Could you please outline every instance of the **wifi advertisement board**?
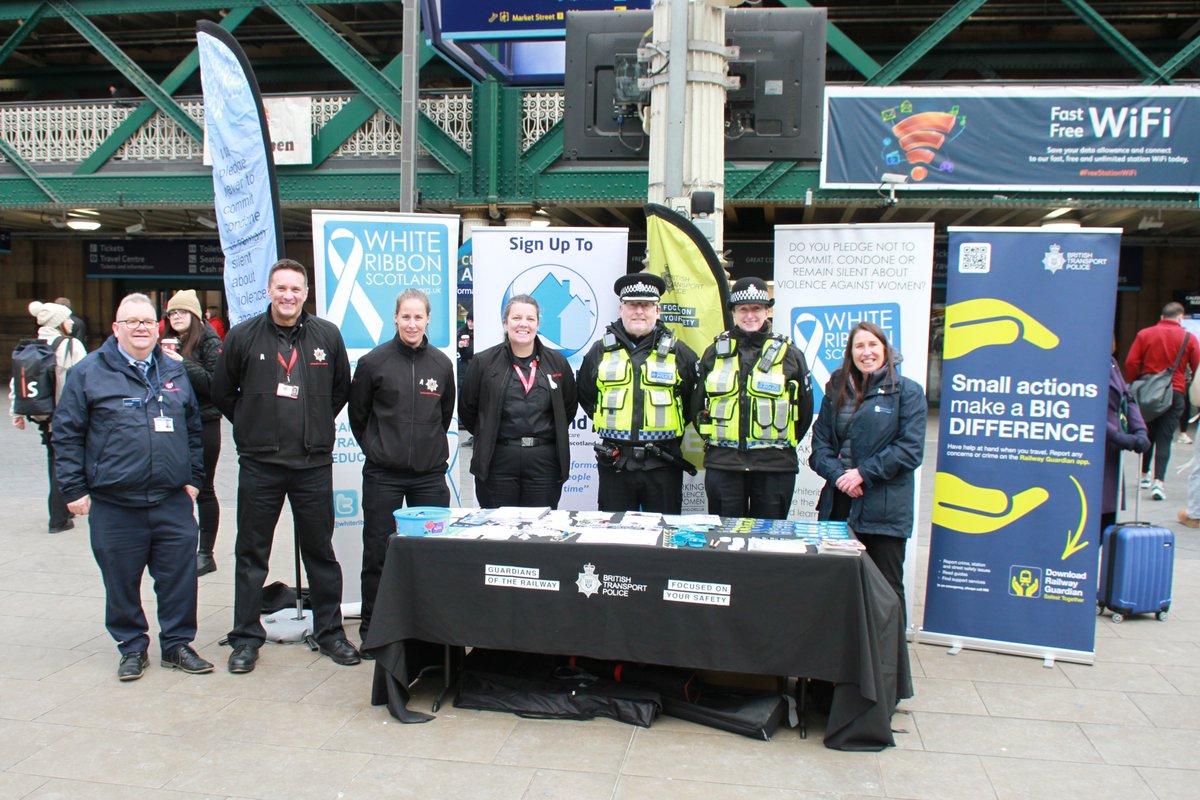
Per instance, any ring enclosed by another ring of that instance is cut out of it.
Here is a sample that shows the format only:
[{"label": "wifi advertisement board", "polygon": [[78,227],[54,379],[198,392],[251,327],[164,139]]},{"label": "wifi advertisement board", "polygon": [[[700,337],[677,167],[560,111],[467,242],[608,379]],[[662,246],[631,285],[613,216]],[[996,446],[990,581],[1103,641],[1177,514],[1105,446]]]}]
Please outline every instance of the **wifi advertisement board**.
[{"label": "wifi advertisement board", "polygon": [[876,190],[887,184],[902,192],[926,190],[1013,190],[1123,192],[1194,192],[1200,189],[1200,141],[1194,134],[1200,127],[1200,87],[1011,87],[828,87],[825,99],[825,154],[821,177],[821,188]]}]

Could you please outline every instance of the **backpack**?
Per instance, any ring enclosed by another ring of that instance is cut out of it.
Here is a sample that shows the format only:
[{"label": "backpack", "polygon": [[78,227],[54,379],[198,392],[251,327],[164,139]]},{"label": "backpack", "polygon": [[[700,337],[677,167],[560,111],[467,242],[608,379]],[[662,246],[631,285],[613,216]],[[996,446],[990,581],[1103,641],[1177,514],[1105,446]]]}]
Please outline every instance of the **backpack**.
[{"label": "backpack", "polygon": [[14,393],[13,414],[34,417],[47,417],[53,414],[55,407],[56,383],[56,353],[60,344],[66,337],[58,336],[50,344],[41,339],[21,340],[14,349],[12,358]]}]

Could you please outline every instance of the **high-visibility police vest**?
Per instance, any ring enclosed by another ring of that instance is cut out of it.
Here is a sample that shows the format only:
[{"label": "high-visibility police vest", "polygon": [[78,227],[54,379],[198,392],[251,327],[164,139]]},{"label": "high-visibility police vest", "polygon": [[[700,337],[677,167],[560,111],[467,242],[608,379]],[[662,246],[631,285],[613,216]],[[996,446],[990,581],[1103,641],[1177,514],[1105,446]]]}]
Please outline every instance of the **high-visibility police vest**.
[{"label": "high-visibility police vest", "polygon": [[773,335],[764,342],[760,357],[742,381],[736,344],[726,331],[716,338],[716,356],[713,367],[706,377],[704,387],[707,405],[707,420],[699,424],[699,431],[709,446],[737,448],[744,439],[746,449],[796,447],[795,424],[798,414],[796,399],[799,384],[794,380],[788,381],[784,375],[783,362],[789,343],[785,337]]},{"label": "high-visibility police vest", "polygon": [[681,380],[677,370],[672,336],[665,331],[643,364],[635,371],[629,352],[610,331],[604,337],[602,346],[604,350],[597,372],[597,402],[592,421],[595,432],[602,438],[629,441],[634,437],[634,400],[639,391],[642,396],[642,418],[637,426],[639,441],[675,439],[683,436],[683,417],[680,398],[676,389]]}]

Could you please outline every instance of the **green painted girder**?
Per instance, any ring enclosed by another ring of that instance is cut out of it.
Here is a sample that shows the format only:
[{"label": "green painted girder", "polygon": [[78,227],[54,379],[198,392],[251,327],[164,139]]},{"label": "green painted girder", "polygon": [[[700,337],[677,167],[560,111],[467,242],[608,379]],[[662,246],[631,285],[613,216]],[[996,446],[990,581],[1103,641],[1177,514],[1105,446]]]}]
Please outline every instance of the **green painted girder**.
[{"label": "green painted girder", "polygon": [[488,78],[472,87],[472,140],[470,186],[467,190],[468,201],[475,200],[493,204],[499,201],[499,150],[501,138],[499,128],[501,124],[500,97],[501,92],[499,84],[494,78]]},{"label": "green painted girder", "polygon": [[781,179],[795,166],[795,162],[782,161],[768,163],[753,177],[743,185],[732,186],[727,182],[725,186],[725,194],[726,202],[741,200],[747,200],[758,199],[774,185],[777,181]]},{"label": "green painted girder", "polygon": [[36,27],[42,18],[46,15],[48,8],[44,3],[39,3],[37,9],[28,17],[23,19],[20,25],[0,47],[0,64],[3,64],[8,57]]},{"label": "green painted girder", "polygon": [[[868,79],[880,71],[881,67],[878,63],[833,23],[827,21],[826,28],[827,46],[844,58],[850,65]],[[813,4],[804,0],[781,0],[781,5],[788,7],[796,7],[813,8]]]},{"label": "green painted girder", "polygon": [[1165,75],[1153,61],[1147,57],[1123,35],[1097,12],[1084,0],[1062,0],[1063,4],[1073,11],[1105,41],[1146,78],[1156,82],[1172,83],[1169,76]]},{"label": "green painted girder", "polygon": [[33,185],[48,198],[56,203],[62,202],[59,196],[44,182],[29,163],[4,139],[0,136],[0,152],[25,176],[23,180]]},{"label": "green painted girder", "polygon": [[203,132],[198,124],[134,62],[125,55],[102,31],[67,0],[47,0],[48,4],[116,68],[147,98],[160,110],[174,121],[186,133],[197,141],[203,141]]},{"label": "green painted girder", "polygon": [[898,53],[886,64],[866,81],[866,85],[877,86],[889,86],[899,79],[905,72],[965,21],[989,0],[960,0],[957,3]]},{"label": "green painted girder", "polygon": [[[92,174],[102,167],[153,115],[157,107],[154,103],[147,101],[140,104],[97,148],[74,172],[78,175]],[[199,68],[198,49],[193,49],[189,54],[167,77],[160,86],[166,94],[173,94]],[[250,15],[251,9],[233,9],[220,23],[221,27],[231,32]]]},{"label": "green painted girder", "polygon": [[[382,74],[309,8],[292,0],[265,0],[264,4],[269,7],[380,109],[398,122],[402,119],[399,83]],[[462,172],[461,166],[470,159],[462,148],[425,116],[420,114],[417,134],[421,142],[435,159],[451,171]]]},{"label": "green painted girder", "polygon": [[[1197,36],[1170,59],[1164,63],[1160,70],[1165,79],[1172,77],[1181,69],[1192,61],[1200,51],[1200,36]],[[1158,78],[1151,76],[1144,79],[1143,84],[1150,84],[1157,83]]]},{"label": "green painted girder", "polygon": [[530,175],[538,175],[556,161],[562,157],[564,136],[563,127],[563,121],[560,119],[533,144],[526,151],[520,159],[523,170]]},{"label": "green painted girder", "polygon": [[[64,206],[113,207],[118,196],[126,207],[183,207],[210,206],[213,202],[213,185],[211,175],[204,173],[167,175],[153,173],[137,174],[76,176],[72,175],[40,176],[40,180],[57,200],[50,202],[47,194],[26,176],[0,176],[0,208],[60,208]],[[321,207],[333,200],[339,203],[385,204],[394,207],[399,176],[399,168],[392,169],[364,168],[360,170],[280,174],[278,178],[282,202],[287,206]],[[441,172],[424,172],[418,175],[418,186],[425,201],[443,204],[455,203],[458,198],[458,175]]]},{"label": "green painted girder", "polygon": [[[74,5],[80,12],[92,17],[126,14],[139,14],[164,12],[211,11],[260,8],[263,4],[262,0],[167,0],[74,0]],[[0,3],[0,20],[26,20],[42,3],[38,0],[6,0]],[[394,2],[394,0],[321,0],[320,5],[329,6]]]},{"label": "green painted girder", "polygon": [[[327,159],[365,124],[378,111],[378,106],[366,96],[360,94],[344,105],[325,125],[320,128],[313,140],[313,167],[317,167]],[[382,74],[398,86],[402,86],[401,76],[403,52],[394,58],[381,70]],[[418,62],[418,71],[438,54],[422,38]],[[420,124],[417,129],[420,136]]]}]

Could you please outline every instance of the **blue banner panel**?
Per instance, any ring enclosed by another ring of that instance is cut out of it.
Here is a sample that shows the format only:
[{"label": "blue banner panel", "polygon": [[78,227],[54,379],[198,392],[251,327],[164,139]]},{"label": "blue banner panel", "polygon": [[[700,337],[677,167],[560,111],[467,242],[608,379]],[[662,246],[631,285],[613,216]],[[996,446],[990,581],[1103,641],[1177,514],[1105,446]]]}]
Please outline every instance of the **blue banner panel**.
[{"label": "blue banner panel", "polygon": [[964,88],[870,87],[831,87],[826,90],[826,154],[822,166],[822,188],[878,189],[882,184],[904,183],[902,190],[993,190],[1195,192],[1200,184],[1200,88],[1175,86],[1122,88],[1094,87],[968,87]]},{"label": "blue banner panel", "polygon": [[566,13],[577,11],[607,11],[646,10],[651,7],[651,0],[510,0],[493,3],[481,3],[476,0],[437,0],[435,8],[442,38],[467,40],[502,39],[560,38],[565,37]]},{"label": "blue banner panel", "polygon": [[197,40],[205,114],[206,141],[212,160],[217,227],[226,261],[224,273],[229,317],[233,324],[265,311],[268,301],[266,294],[269,268],[284,253],[280,205],[270,139],[258,84],[245,54],[232,35],[215,24],[204,20],[197,23]]},{"label": "blue banner panel", "polygon": [[1006,652],[1091,654],[1094,646],[1095,606],[1109,368],[1120,239],[1120,229],[1082,229],[1078,232],[950,227],[939,441],[924,630],[935,634],[1004,643]]}]

